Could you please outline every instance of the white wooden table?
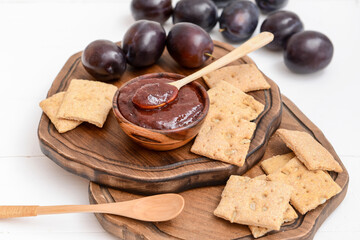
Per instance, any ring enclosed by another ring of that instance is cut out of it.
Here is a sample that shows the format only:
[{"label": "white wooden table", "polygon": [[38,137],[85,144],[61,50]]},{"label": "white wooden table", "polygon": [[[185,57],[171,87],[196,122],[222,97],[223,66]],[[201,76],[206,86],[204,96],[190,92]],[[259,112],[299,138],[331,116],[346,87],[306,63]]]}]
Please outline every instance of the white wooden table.
[{"label": "white wooden table", "polygon": [[[0,113],[0,186],[1,190],[0,205],[22,205],[88,204],[88,181],[65,171],[42,154],[39,147],[37,135],[37,127],[41,114],[38,104],[44,98],[55,77],[69,56],[83,49],[90,42],[97,39],[121,40],[126,30],[133,22],[129,8],[130,0],[12,0],[0,0]],[[288,97],[321,129],[332,144],[348,170],[350,177],[349,189],[345,200],[324,223],[316,235],[314,239],[360,239],[360,173],[360,148],[359,144],[360,124],[359,94],[360,84],[359,70],[360,14],[360,0],[291,0],[286,9],[296,12],[300,16],[308,30],[317,30],[323,32],[333,41],[335,52],[331,65],[324,71],[308,75],[299,75],[291,73],[283,63],[282,54],[261,50],[250,55],[264,72],[280,86],[282,92]],[[0,239],[116,239],[102,228],[93,214],[68,214],[29,218],[0,220]],[[222,36],[214,29],[211,33],[212,39],[223,40]],[[168,31],[172,24],[169,20],[165,26]]]}]

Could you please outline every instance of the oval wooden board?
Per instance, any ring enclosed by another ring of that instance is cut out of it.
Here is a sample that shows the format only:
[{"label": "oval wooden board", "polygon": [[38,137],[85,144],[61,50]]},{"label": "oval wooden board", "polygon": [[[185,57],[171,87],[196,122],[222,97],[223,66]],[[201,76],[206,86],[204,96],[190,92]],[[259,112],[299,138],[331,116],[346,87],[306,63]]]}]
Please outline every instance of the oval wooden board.
[{"label": "oval wooden board", "polygon": [[[185,207],[183,212],[176,218],[170,221],[158,223],[148,223],[108,214],[95,214],[98,220],[107,231],[123,239],[215,239],[219,240],[224,239],[253,239],[252,235],[247,227],[242,225],[234,224],[214,216],[213,212],[220,200],[220,196],[224,186],[213,186],[194,189],[180,193],[185,199]],[[299,215],[298,219],[283,226],[280,232],[270,232],[261,239],[299,239],[303,240],[312,239],[318,229],[325,220],[341,202],[346,195],[349,179],[347,171],[329,142],[326,139],[320,130],[289,100],[283,96],[283,107],[281,128],[299,130],[308,132],[326,148],[328,149],[335,158],[341,165],[344,170],[341,174],[331,173],[332,176],[342,189],[340,193],[322,205],[304,215]],[[90,183],[89,190],[90,203],[102,203],[124,201],[137,198],[141,196],[101,186],[94,183]],[[265,153],[262,159],[266,159],[272,156],[286,153],[290,151],[278,137],[272,136],[270,140]],[[244,174],[250,177],[254,177],[264,173],[258,164]]]},{"label": "oval wooden board", "polygon": [[[111,111],[102,130],[90,124],[84,123],[75,129],[63,134],[58,133],[45,114],[42,115],[38,128],[38,135],[42,152],[60,166],[67,170],[97,183],[134,192],[150,194],[166,192],[177,192],[196,187],[223,184],[231,174],[241,174],[245,172],[258,162],[264,153],[269,137],[279,126],[281,118],[281,98],[278,86],[272,80],[266,78],[271,86],[270,90],[250,92],[254,97],[265,105],[263,113],[255,120],[257,127],[253,137],[245,165],[241,168],[218,161],[211,160],[191,153],[190,148],[193,142],[175,150],[163,152],[152,151],[143,148],[133,142],[123,133]],[[66,89],[72,79],[93,79],[85,70],[81,63],[81,51],[69,59],[54,81],[48,93],[48,97]],[[176,64],[165,50],[163,55],[156,65],[142,69],[128,68],[120,81],[112,83],[119,87],[127,81],[142,74],[158,72],[172,72],[187,75],[195,71],[196,69],[191,70],[182,68]],[[219,58],[233,49],[231,45],[215,41],[214,57]],[[245,57],[232,64],[253,63],[250,58]],[[203,84],[202,80],[198,80]]]}]

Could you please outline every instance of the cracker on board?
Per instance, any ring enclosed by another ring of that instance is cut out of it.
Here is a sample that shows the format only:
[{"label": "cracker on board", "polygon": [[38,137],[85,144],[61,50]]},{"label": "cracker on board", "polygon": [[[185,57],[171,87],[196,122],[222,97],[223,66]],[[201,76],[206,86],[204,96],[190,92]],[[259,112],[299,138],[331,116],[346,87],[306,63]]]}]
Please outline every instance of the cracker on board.
[{"label": "cracker on board", "polygon": [[293,152],[292,152],[285,154],[281,155],[277,155],[262,161],[260,164],[262,169],[264,170],[266,174],[270,174],[276,171],[280,168],[282,167],[289,161],[296,156],[295,155]]},{"label": "cracker on board", "polygon": [[237,65],[227,66],[214,71],[204,76],[203,78],[208,86],[212,88],[217,85],[219,81],[225,81],[233,85],[242,91],[246,92],[258,90],[269,89],[270,87],[269,83],[266,80],[263,75],[258,69],[255,64],[241,64]]},{"label": "cracker on board", "polygon": [[[249,225],[249,228],[252,233],[252,235],[255,237],[253,238],[258,238],[273,230],[271,229],[262,227],[254,226]],[[295,220],[298,216],[296,212],[290,204],[287,204],[287,207],[284,213],[284,222],[289,222]],[[261,180],[266,180],[266,175],[260,175],[254,178],[252,179]]]},{"label": "cracker on board", "polygon": [[91,123],[99,127],[102,127],[112,106],[112,100],[115,93],[118,88],[114,85],[96,81],[83,80],[77,79],[73,79],[70,84],[67,90],[62,103],[60,107],[58,112],[57,117],[65,119],[84,121]]},{"label": "cracker on board", "polygon": [[237,119],[241,119],[250,120],[256,119],[261,113],[264,109],[264,105],[256,100],[251,96],[247,94],[236,88],[230,84],[224,81],[220,81],[217,86],[209,90],[208,91],[210,102],[210,106],[209,110],[208,115],[217,114],[226,114]]},{"label": "cracker on board", "polygon": [[221,201],[213,213],[217,216],[236,223],[247,225],[259,226],[279,230],[283,220],[284,213],[288,205],[292,190],[291,186],[278,182],[271,182],[264,180],[257,180],[246,177],[231,175],[221,195]]},{"label": "cracker on board", "polygon": [[278,129],[276,133],[295,154],[302,163],[310,170],[325,170],[338,172],[342,172],[342,168],[327,149],[326,149],[309,134],[305,132],[288,130],[284,129]]},{"label": "cracker on board", "polygon": [[329,174],[321,170],[312,171],[308,170],[296,157],[291,159],[287,164],[273,173],[268,175],[267,178],[272,181],[281,182],[293,186],[294,189],[291,198],[290,202],[302,215],[309,211],[324,203],[329,199],[339,193],[341,190],[340,186],[331,178]]},{"label": "cracker on board", "polygon": [[250,140],[256,127],[256,123],[241,119],[236,123],[232,118],[219,114],[217,115],[207,116],[207,117],[200,130],[191,149],[191,152],[208,157],[212,159],[218,160],[239,166],[243,166],[250,144]]},{"label": "cracker on board", "polygon": [[261,103],[257,101],[251,96],[244,93],[227,82],[221,81],[217,86],[209,90],[210,106],[208,114],[191,149],[194,153],[218,160],[233,164],[239,166],[243,166],[250,145],[250,141],[257,124],[248,121],[256,118],[262,111],[264,107]]},{"label": "cracker on board", "polygon": [[49,118],[51,122],[52,122],[59,133],[64,133],[71,130],[75,128],[82,123],[80,122],[82,121],[68,120],[64,119],[60,119],[57,117],[57,113],[62,102],[65,94],[65,92],[59,92],[44,100],[40,102],[39,106],[41,107],[44,112]]},{"label": "cracker on board", "polygon": [[[262,227],[254,226],[249,225],[249,228],[254,238],[258,238],[273,230],[271,229]],[[284,213],[283,220],[285,222],[289,222],[295,220],[298,216],[296,212],[290,204],[289,203]]]}]

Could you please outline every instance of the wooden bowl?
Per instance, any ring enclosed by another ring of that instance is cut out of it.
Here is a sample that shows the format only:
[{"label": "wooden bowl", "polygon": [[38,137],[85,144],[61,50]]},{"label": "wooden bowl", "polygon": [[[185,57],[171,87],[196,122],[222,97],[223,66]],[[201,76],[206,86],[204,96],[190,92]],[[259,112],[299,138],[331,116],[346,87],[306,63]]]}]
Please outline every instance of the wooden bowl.
[{"label": "wooden bowl", "polygon": [[113,112],[121,128],[125,133],[128,136],[134,141],[144,147],[153,150],[163,151],[170,150],[181,147],[193,139],[198,133],[204,121],[209,109],[209,98],[205,89],[202,85],[196,82],[190,83],[198,90],[204,101],[204,109],[200,116],[192,123],[184,127],[167,130],[161,130],[145,128],[139,126],[127,120],[121,113],[118,106],[118,100],[121,89],[129,83],[143,79],[158,78],[164,78],[172,80],[178,80],[184,78],[184,76],[179,74],[163,72],[165,73],[154,73],[142,75],[131,80],[119,88],[115,94],[113,100]]}]

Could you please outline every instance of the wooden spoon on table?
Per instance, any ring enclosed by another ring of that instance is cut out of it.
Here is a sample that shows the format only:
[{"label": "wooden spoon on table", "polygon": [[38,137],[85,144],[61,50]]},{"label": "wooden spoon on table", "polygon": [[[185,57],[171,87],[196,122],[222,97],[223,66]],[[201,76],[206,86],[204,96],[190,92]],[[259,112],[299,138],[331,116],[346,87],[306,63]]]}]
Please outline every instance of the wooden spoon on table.
[{"label": "wooden spoon on table", "polygon": [[0,206],[0,218],[4,218],[25,217],[50,214],[74,213],[85,212],[104,213],[118,215],[144,221],[153,222],[167,221],[173,219],[181,213],[184,207],[185,202],[182,196],[178,194],[161,194],[157,195],[151,196],[128,201],[112,203],[87,205],[38,206]]},{"label": "wooden spoon on table", "polygon": [[143,109],[153,109],[161,107],[175,100],[178,94],[179,89],[185,85],[205,75],[230,63],[244,56],[249,53],[258,49],[264,46],[272,41],[274,37],[272,33],[268,32],[263,32],[245,42],[237,48],[233,50],[219,59],[215,61],[203,68],[184,78],[180,80],[169,83],[162,82],[156,83],[147,84],[138,89],[135,93],[132,99],[132,102],[139,107]]}]

